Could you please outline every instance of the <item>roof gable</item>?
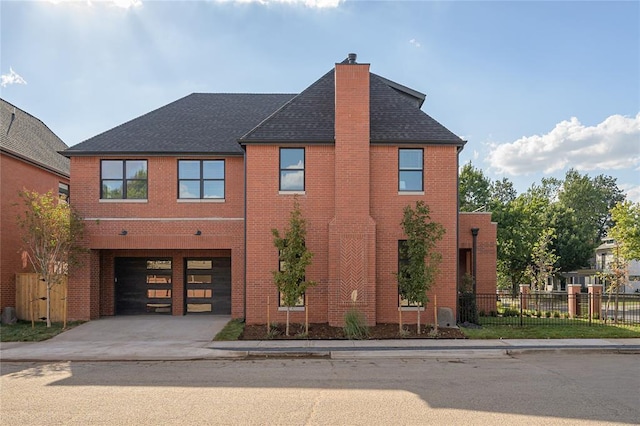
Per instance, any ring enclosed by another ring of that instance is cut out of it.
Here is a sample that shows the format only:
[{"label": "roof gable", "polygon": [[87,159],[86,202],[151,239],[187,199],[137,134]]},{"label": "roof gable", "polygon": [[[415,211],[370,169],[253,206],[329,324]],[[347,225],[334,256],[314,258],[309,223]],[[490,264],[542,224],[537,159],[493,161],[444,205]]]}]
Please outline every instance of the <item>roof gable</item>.
[{"label": "roof gable", "polygon": [[[391,81],[370,73],[370,139],[372,143],[429,143],[462,145],[466,143],[419,108],[425,95]],[[335,139],[335,71],[331,70],[241,138],[239,143],[333,143]]]},{"label": "roof gable", "polygon": [[39,119],[0,98],[0,148],[5,152],[65,176],[69,176],[69,160],[57,152],[68,148],[65,143]]}]

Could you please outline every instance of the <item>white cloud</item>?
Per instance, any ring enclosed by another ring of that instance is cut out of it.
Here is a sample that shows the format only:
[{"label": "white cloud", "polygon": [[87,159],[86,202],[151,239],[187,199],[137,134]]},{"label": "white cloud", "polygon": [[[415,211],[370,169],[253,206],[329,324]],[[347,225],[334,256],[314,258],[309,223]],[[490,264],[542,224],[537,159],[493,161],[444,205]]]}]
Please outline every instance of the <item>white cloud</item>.
[{"label": "white cloud", "polygon": [[7,85],[16,84],[27,84],[27,82],[10,67],[10,72],[7,74],[2,74],[0,77],[1,81],[0,82],[0,86],[5,87],[7,87]]},{"label": "white cloud", "polygon": [[[90,7],[93,3],[102,4],[108,4],[125,9],[136,8],[142,6],[142,0],[86,0],[86,4]],[[49,2],[54,4],[69,3],[81,3],[77,0],[49,0]]]},{"label": "white cloud", "polygon": [[419,48],[421,47],[421,43],[415,39],[411,39],[410,41],[409,39],[409,43],[413,45],[417,48]]},{"label": "white cloud", "polygon": [[629,184],[621,184],[620,183],[619,188],[625,192],[627,196],[627,199],[635,203],[640,203],[640,185],[636,184],[637,185]]},{"label": "white cloud", "polygon": [[306,6],[312,8],[334,8],[338,7],[340,3],[344,2],[346,0],[213,0],[221,3],[257,3],[265,5],[272,4],[298,4]]},{"label": "white cloud", "polygon": [[640,167],[640,112],[634,117],[627,117],[619,115],[612,115],[596,126],[583,126],[576,117],[558,123],[548,134],[523,137],[511,143],[501,144],[490,144],[489,163],[499,173],[514,175],[520,175],[537,172],[550,173],[567,168],[573,168],[584,171],[595,170],[610,170]]}]

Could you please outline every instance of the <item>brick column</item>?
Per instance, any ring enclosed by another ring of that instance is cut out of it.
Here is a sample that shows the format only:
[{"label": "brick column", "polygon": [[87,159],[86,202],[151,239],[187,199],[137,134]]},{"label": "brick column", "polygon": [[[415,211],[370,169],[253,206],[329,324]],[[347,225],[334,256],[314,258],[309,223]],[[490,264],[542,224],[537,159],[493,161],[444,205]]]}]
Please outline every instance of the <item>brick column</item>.
[{"label": "brick column", "polygon": [[[370,145],[369,64],[355,64],[355,56],[350,63],[336,64],[335,71],[335,215],[329,225],[329,271],[328,294],[329,309],[328,320],[331,326],[343,326],[344,315],[353,305],[365,315],[368,325],[374,325],[376,321],[376,280],[375,276],[376,264],[375,250],[376,244],[376,225],[370,214]],[[351,298],[357,290],[357,298],[355,304]]]},{"label": "brick column", "polygon": [[600,284],[588,284],[588,289],[590,308],[590,314],[592,319],[595,317],[602,320],[602,314],[601,310],[602,302],[602,294],[603,286]]},{"label": "brick column", "polygon": [[577,284],[567,284],[568,302],[568,312],[570,318],[575,318],[580,312],[580,297],[581,285]]}]

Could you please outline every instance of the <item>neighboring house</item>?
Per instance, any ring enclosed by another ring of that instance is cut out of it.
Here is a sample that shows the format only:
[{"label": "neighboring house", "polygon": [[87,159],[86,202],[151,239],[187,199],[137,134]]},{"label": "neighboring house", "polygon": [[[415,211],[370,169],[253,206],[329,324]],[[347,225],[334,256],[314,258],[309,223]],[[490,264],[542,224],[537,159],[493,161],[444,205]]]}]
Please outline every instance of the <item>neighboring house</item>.
[{"label": "neighboring house", "polygon": [[[369,65],[356,63],[354,54],[347,58],[299,94],[192,94],[63,151],[71,160],[73,203],[85,220],[87,253],[83,267],[75,271],[69,280],[69,317],[77,320],[131,313],[170,313],[177,315],[196,313],[230,314],[251,324],[285,320],[271,272],[279,268],[279,254],[273,243],[272,228],[285,229],[295,198],[299,201],[307,226],[306,246],[315,254],[306,276],[319,284],[307,291],[307,305],[294,308],[292,321],[326,322],[341,326],[345,312],[352,306],[351,293],[357,289],[356,305],[366,316],[368,324],[398,322],[398,247],[405,238],[400,225],[404,207],[423,199],[431,208],[431,219],[444,225],[446,232],[438,247],[443,257],[438,278],[430,293],[431,300],[456,312],[458,278],[472,269],[471,255],[474,245],[471,228],[479,228],[476,244],[478,293],[495,292],[496,227],[489,214],[457,215],[458,156],[465,142],[420,110],[426,95],[369,72]],[[415,307],[403,307],[405,322],[415,316]],[[429,304],[425,318],[433,318],[433,303]]]},{"label": "neighboring house", "polygon": [[69,159],[57,153],[67,148],[66,144],[51,131],[42,121],[4,100],[0,99],[0,178],[1,186],[0,215],[1,219],[0,234],[0,307],[15,307],[16,303],[16,273],[32,271],[31,267],[22,256],[20,249],[22,245],[22,235],[15,219],[24,211],[24,205],[18,194],[25,189],[42,193],[54,191],[67,198],[69,194]]},{"label": "neighboring house", "polygon": [[[602,244],[595,249],[595,263],[597,272],[610,272],[612,264],[616,255],[615,250],[616,252],[617,245],[614,239],[608,238],[602,240]],[[629,262],[626,273],[625,284],[620,290],[621,293],[640,293],[640,262],[634,260]]]}]

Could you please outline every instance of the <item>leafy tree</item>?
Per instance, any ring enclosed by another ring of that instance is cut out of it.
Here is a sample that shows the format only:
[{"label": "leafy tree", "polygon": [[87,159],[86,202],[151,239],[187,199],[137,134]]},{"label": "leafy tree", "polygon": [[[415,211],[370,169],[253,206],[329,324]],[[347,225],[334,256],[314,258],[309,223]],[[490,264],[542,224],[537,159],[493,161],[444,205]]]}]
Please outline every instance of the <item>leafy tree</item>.
[{"label": "leafy tree", "polygon": [[544,229],[534,245],[531,254],[531,264],[527,267],[526,274],[530,279],[533,289],[537,291],[541,291],[545,290],[549,279],[557,270],[555,264],[559,257],[556,255],[552,246],[553,240],[555,236],[555,230],[551,229]]},{"label": "leafy tree", "polygon": [[600,175],[592,179],[587,175],[582,175],[574,169],[570,169],[566,174],[564,182],[558,194],[558,200],[564,205],[574,209],[577,220],[587,226],[591,234],[589,237],[595,246],[606,234],[608,229],[612,224],[610,210],[619,202],[624,201],[626,195],[616,186],[616,179],[610,176]]},{"label": "leafy tree", "polygon": [[469,212],[481,209],[488,209],[491,196],[491,182],[480,169],[475,168],[471,162],[464,164],[459,176],[459,210]]},{"label": "leafy tree", "polygon": [[406,253],[402,253],[408,261],[401,264],[397,276],[399,291],[402,297],[408,300],[410,304],[417,304],[418,308],[417,323],[417,330],[420,334],[420,308],[428,303],[427,292],[433,283],[438,272],[441,259],[441,254],[435,251],[436,243],[444,237],[445,229],[441,224],[431,221],[429,206],[422,201],[417,201],[414,210],[409,204],[405,207],[401,225],[407,238],[405,247]]},{"label": "leafy tree", "polygon": [[588,224],[579,221],[573,208],[566,206],[561,203],[557,202],[550,205],[545,215],[545,223],[551,228],[556,229],[556,235],[551,246],[558,256],[557,265],[559,271],[566,272],[572,271],[589,265],[589,261],[593,258],[593,252],[595,248],[595,244],[592,238],[593,234],[592,229]]},{"label": "leafy tree", "polygon": [[501,281],[510,281],[513,294],[517,294],[519,285],[525,277],[525,272],[531,261],[531,256],[534,246],[545,227],[544,214],[548,207],[549,203],[547,199],[541,196],[534,191],[529,191],[504,205],[495,205],[492,214],[492,220],[498,223],[497,248],[498,255],[497,264]]},{"label": "leafy tree", "polygon": [[295,198],[293,209],[291,213],[288,230],[286,228],[283,237],[277,229],[272,229],[275,247],[279,250],[281,266],[279,271],[273,271],[275,285],[283,297],[283,302],[287,309],[286,324],[286,335],[289,336],[289,328],[290,308],[296,305],[297,301],[302,297],[309,287],[315,286],[316,282],[306,280],[306,269],[311,263],[313,253],[308,250],[305,245],[306,229],[306,222],[302,215],[298,201]]},{"label": "leafy tree", "polygon": [[512,201],[517,197],[517,192],[514,187],[512,182],[506,178],[502,178],[504,179],[498,181],[492,182],[491,187],[491,211],[496,206],[503,206]]},{"label": "leafy tree", "polygon": [[46,284],[46,321],[47,327],[51,327],[50,302],[52,288],[61,283],[64,277],[68,275],[69,266],[77,263],[78,255],[83,250],[80,244],[83,231],[83,222],[68,203],[58,198],[52,191],[42,194],[32,191],[24,190],[19,194],[24,203],[25,209],[24,213],[18,217],[18,225],[23,232],[24,251],[34,269],[42,278]]},{"label": "leafy tree", "polygon": [[640,203],[633,203],[629,201],[624,201],[616,204],[611,210],[611,216],[614,226],[609,229],[608,235],[615,239],[619,247],[619,252],[621,257],[628,262],[632,260],[640,260]]},{"label": "leafy tree", "polygon": [[609,230],[608,235],[615,240],[615,246],[613,249],[613,259],[607,267],[600,275],[608,284],[606,291],[608,295],[607,304],[607,311],[612,299],[610,298],[614,297],[614,320],[617,324],[618,318],[618,297],[621,289],[626,283],[629,262],[633,260],[640,260],[640,203],[633,203],[629,201],[624,201],[616,204],[611,210],[611,218],[614,224]]}]

